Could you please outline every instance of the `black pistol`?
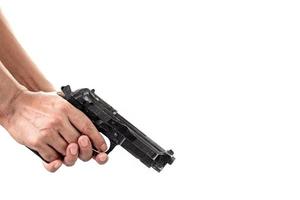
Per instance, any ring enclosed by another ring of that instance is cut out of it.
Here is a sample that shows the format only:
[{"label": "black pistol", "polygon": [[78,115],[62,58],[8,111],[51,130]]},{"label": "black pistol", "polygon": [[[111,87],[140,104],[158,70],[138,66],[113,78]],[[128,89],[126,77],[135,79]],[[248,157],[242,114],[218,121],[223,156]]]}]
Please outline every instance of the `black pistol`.
[{"label": "black pistol", "polygon": [[144,134],[124,118],[118,114],[116,110],[95,94],[95,90],[91,90],[87,88],[79,89],[73,92],[71,90],[70,86],[68,85],[61,88],[64,94],[64,98],[74,106],[83,112],[93,123],[99,132],[103,133],[110,141],[110,146],[106,153],[110,153],[114,149],[116,145],[120,145],[137,158],[148,167],[152,167],[159,172],[163,169],[166,164],[172,164],[175,159],[173,156],[173,151],[171,150],[166,151],[156,143]]}]

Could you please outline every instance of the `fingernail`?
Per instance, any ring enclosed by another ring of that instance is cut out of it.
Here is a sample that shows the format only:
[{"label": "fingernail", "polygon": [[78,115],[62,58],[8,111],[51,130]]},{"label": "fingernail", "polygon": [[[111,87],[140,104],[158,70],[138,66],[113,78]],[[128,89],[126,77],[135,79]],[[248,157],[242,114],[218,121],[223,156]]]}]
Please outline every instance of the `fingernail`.
[{"label": "fingernail", "polygon": [[105,152],[107,149],[107,145],[106,144],[102,144],[101,147],[100,147],[103,152]]},{"label": "fingernail", "polygon": [[88,139],[86,137],[82,137],[80,140],[80,144],[84,147],[87,147],[89,143]]},{"label": "fingernail", "polygon": [[107,160],[108,157],[107,156],[105,153],[100,153],[97,157],[97,162],[100,164],[104,164]]},{"label": "fingernail", "polygon": [[72,155],[76,155],[77,153],[77,146],[73,145],[75,146],[71,146],[70,149],[70,151]]},{"label": "fingernail", "polygon": [[106,162],[107,156],[104,154],[102,154],[100,157],[100,161],[104,162],[105,160]]}]

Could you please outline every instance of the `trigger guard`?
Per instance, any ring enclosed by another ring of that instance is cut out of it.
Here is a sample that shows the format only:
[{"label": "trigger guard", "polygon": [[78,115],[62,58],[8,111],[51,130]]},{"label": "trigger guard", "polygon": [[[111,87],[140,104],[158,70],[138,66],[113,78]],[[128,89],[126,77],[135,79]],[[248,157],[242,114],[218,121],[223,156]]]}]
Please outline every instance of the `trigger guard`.
[{"label": "trigger guard", "polygon": [[104,153],[108,154],[115,148],[117,144],[114,142],[110,140],[110,144],[109,149]]}]

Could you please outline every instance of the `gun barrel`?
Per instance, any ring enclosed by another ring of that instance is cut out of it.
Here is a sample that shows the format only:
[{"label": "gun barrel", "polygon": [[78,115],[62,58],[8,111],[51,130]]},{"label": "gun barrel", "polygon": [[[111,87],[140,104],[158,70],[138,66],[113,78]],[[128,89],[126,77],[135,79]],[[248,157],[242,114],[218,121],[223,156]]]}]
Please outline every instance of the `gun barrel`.
[{"label": "gun barrel", "polygon": [[121,115],[117,114],[117,118],[128,128],[131,135],[131,137],[126,138],[126,140],[120,145],[123,147],[133,155],[142,161],[146,166],[154,168],[155,170],[159,172],[163,169],[166,164],[172,164],[175,159],[173,156],[173,151],[171,150],[166,151],[160,146],[139,130],[124,118]]}]

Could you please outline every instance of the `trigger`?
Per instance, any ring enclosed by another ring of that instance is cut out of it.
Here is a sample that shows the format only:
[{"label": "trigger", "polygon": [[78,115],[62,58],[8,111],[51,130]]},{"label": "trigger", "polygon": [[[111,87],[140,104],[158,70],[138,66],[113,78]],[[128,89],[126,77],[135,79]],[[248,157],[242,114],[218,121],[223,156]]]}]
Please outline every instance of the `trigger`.
[{"label": "trigger", "polygon": [[[117,144],[113,142],[110,142],[110,145],[107,151],[104,152],[107,154],[108,154],[115,148]],[[94,156],[100,153],[100,151],[96,150],[97,149],[93,147],[92,149],[93,153]]]},{"label": "trigger", "polygon": [[117,144],[111,141],[110,140],[110,144],[109,149],[104,153],[108,154],[115,148]]}]

